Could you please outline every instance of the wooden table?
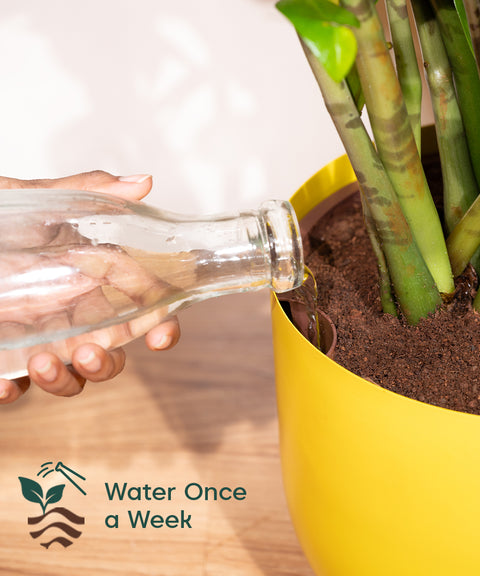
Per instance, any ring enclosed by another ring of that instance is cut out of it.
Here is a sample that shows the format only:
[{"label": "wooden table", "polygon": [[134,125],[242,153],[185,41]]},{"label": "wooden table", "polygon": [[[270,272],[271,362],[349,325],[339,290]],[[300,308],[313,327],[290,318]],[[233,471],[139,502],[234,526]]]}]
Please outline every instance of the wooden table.
[{"label": "wooden table", "polygon": [[[286,507],[280,469],[268,292],[224,297],[199,304],[181,314],[182,340],[172,352],[152,353],[139,341],[129,344],[126,370],[111,382],[88,385],[80,396],[68,399],[53,397],[33,388],[15,405],[1,407],[0,428],[1,461],[0,480],[0,575],[63,576],[155,575],[162,576],[313,576],[295,538]],[[72,524],[82,535],[66,548],[55,542],[47,549],[39,544],[63,533],[59,527],[51,527],[35,540],[29,533],[47,525],[47,517],[39,525],[27,525],[27,518],[42,515],[40,504],[23,498],[19,476],[34,480],[42,487],[44,499],[48,489],[65,483],[60,502],[48,504],[46,511],[61,506],[86,519],[84,525]],[[201,487],[230,488],[222,494],[229,497],[237,487],[236,500],[196,499]],[[109,499],[105,485],[135,487],[129,495],[143,499]],[[51,470],[60,460],[68,476],[76,481],[78,488],[58,470],[38,476],[43,463],[52,461]],[[157,526],[130,525],[139,511]],[[163,486],[167,497],[169,486],[171,499],[161,499]],[[171,525],[159,527],[161,515]],[[175,517],[182,523],[182,509],[184,526],[175,526]]]}]

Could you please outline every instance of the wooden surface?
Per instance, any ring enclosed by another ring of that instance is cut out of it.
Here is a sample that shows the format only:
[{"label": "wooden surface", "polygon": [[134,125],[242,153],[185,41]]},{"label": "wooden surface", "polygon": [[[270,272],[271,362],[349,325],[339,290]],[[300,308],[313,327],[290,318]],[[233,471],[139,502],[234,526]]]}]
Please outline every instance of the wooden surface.
[{"label": "wooden surface", "polygon": [[[33,388],[15,405],[1,407],[0,428],[1,461],[0,480],[0,575],[63,576],[155,575],[168,576],[313,576],[297,542],[286,508],[280,469],[268,292],[230,296],[198,304],[181,314],[182,340],[171,352],[152,353],[139,341],[128,345],[127,369],[110,383],[88,384],[83,393],[74,399],[55,398]],[[55,526],[35,540],[26,519],[41,514],[40,504],[24,499],[18,476],[38,481],[46,494],[48,487],[65,484],[61,502],[47,506],[47,510],[61,505],[86,518],[80,535],[67,549],[56,543],[45,549],[39,543],[56,530]],[[105,484],[174,488],[171,501],[108,500]],[[243,500],[214,501],[188,500],[183,489],[190,483],[211,487],[244,487],[248,496]],[[191,528],[131,527],[128,512],[156,515],[190,515]],[[37,476],[42,463],[60,461],[86,478],[77,482],[86,492],[85,496],[57,471],[44,478]],[[105,526],[106,517],[118,515],[118,529]]]}]

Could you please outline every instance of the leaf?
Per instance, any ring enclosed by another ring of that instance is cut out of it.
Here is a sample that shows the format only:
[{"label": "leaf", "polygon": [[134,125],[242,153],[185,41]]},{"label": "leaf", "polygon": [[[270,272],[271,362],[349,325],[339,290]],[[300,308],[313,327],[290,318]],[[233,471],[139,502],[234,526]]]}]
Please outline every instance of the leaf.
[{"label": "leaf", "polygon": [[21,483],[22,493],[25,499],[32,502],[40,503],[43,510],[43,491],[40,485],[36,481],[23,477],[18,477]]},{"label": "leaf", "polygon": [[325,26],[321,40],[314,42],[306,40],[307,45],[324,66],[327,72],[335,81],[340,82],[345,78],[351,69],[355,61],[357,50],[356,38],[351,30],[341,27],[331,27]]},{"label": "leaf", "polygon": [[466,37],[471,51],[473,55],[475,55],[471,36],[470,29],[466,12],[463,0],[454,0],[454,5],[462,26],[462,28]]},{"label": "leaf", "polygon": [[346,26],[359,27],[359,22],[355,15],[348,10],[328,0],[279,0],[276,4],[277,9],[283,14],[297,27],[297,24],[307,29],[313,22],[323,22]]},{"label": "leaf", "polygon": [[52,487],[47,491],[46,498],[46,502],[45,507],[49,504],[54,503],[60,501],[63,495],[63,491],[65,486],[65,484],[60,484],[62,485],[57,485]]},{"label": "leaf", "polygon": [[359,23],[356,17],[346,9],[327,0],[280,0],[276,5],[277,9],[292,23],[298,33],[325,68],[328,74],[337,82],[343,80],[350,70],[354,63],[357,51],[357,44],[354,33],[348,27],[358,27]]}]

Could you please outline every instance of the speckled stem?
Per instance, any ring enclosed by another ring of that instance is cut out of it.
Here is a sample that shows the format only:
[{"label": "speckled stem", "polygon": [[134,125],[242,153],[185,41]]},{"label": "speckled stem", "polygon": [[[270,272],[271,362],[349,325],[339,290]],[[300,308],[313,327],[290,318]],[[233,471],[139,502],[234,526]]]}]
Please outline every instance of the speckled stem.
[{"label": "speckled stem", "polygon": [[409,323],[416,324],[419,320],[435,310],[441,300],[439,292],[431,275],[417,247],[394,190],[361,119],[346,82],[337,83],[330,78],[324,69],[304,44],[303,46],[308,60],[322,92],[326,106],[334,122],[354,169],[375,223],[376,232],[388,266],[391,281],[398,304]]},{"label": "speckled stem", "polygon": [[418,66],[408,13],[406,0],[386,0],[386,4],[389,24],[391,34],[398,77],[404,98],[405,103],[418,150],[421,151],[421,120],[422,86],[421,75]]},{"label": "speckled stem", "polygon": [[419,35],[435,120],[435,125],[443,178],[444,216],[447,229],[450,233],[478,195],[478,189],[471,162],[462,119],[456,96],[450,65],[435,15],[429,4],[422,0],[412,0],[413,7]]},{"label": "speckled stem", "polygon": [[432,2],[453,73],[458,100],[464,124],[472,164],[477,182],[480,186],[480,80],[475,59],[469,46],[460,21],[452,0],[432,0]]},{"label": "speckled stem", "polygon": [[461,274],[464,270],[480,245],[480,197],[478,197],[454,229],[447,239],[447,246],[450,256],[453,271],[456,276]]},{"label": "speckled stem", "polygon": [[372,215],[362,187],[360,185],[360,191],[363,213],[367,232],[377,261],[377,265],[379,276],[379,289],[383,312],[396,317],[398,315],[392,290],[391,281],[387,263],[378,236],[374,219]]},{"label": "speckled stem", "polygon": [[463,0],[469,26],[470,34],[474,50],[475,57],[478,70],[480,74],[480,0]]},{"label": "speckled stem", "polygon": [[360,22],[360,27],[354,30],[358,45],[357,65],[378,153],[392,183],[417,245],[440,292],[451,293],[455,289],[441,224],[423,170],[396,73],[387,49],[382,27],[373,3],[369,0],[343,0],[342,4],[353,12]]}]

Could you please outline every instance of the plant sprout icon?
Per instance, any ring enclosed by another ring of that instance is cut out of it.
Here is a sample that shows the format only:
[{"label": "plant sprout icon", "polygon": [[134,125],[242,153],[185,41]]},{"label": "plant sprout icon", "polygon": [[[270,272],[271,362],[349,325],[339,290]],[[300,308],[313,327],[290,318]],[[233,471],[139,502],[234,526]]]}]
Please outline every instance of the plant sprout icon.
[{"label": "plant sprout icon", "polygon": [[[41,537],[52,528],[64,533],[46,541],[39,541],[42,547],[49,548],[53,543],[57,543],[64,547],[70,546],[82,533],[78,528],[85,523],[85,518],[76,514],[61,504],[46,510],[51,505],[62,501],[65,483],[58,484],[48,488],[45,493],[41,485],[35,480],[19,476],[23,496],[27,501],[39,504],[42,510],[42,514],[38,516],[28,516],[27,521],[28,525],[36,525],[29,533],[34,540]],[[61,474],[78,490],[86,496],[85,490],[78,484],[79,480],[87,480],[83,476],[59,461],[55,466],[54,462],[46,462],[41,465],[40,471],[36,475],[44,478],[53,472],[57,472]]]},{"label": "plant sprout icon", "polygon": [[74,486],[84,495],[86,495],[86,493],[77,483],[70,475],[73,475],[85,481],[86,479],[81,475],[65,465],[60,461],[53,467],[53,462],[47,462],[42,464],[40,470],[37,474],[37,476],[41,476],[44,478],[49,474],[55,471],[60,473]]}]

